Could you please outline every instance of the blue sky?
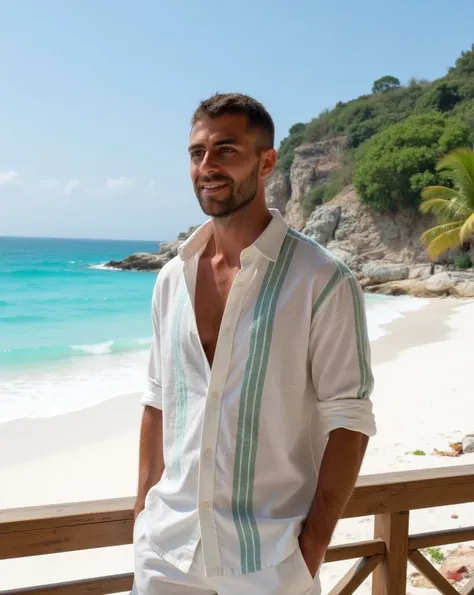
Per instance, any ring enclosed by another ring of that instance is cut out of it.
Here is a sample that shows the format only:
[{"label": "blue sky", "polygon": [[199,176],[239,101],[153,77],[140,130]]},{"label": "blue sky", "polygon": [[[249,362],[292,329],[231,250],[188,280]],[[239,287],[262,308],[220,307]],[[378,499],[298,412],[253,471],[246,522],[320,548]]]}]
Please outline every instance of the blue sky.
[{"label": "blue sky", "polygon": [[374,0],[326,2],[311,0],[260,0],[181,2],[150,0],[4,0],[0,5],[0,234],[44,236],[143,239],[169,239],[203,219],[189,179],[187,148],[190,116],[200,100],[217,91],[241,91],[255,96],[265,104],[275,119],[278,143],[294,122],[307,121],[335,103],[370,91],[373,80],[388,73],[406,82],[411,76],[430,78],[441,77],[460,54],[474,43],[474,3],[470,0],[457,0],[455,11],[439,0]]}]

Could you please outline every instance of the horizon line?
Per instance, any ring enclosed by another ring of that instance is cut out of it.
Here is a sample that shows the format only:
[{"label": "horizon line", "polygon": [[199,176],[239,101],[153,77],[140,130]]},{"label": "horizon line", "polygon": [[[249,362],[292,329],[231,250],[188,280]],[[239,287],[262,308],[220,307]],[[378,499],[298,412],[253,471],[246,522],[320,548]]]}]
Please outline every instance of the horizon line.
[{"label": "horizon line", "polygon": [[159,243],[164,242],[169,240],[155,240],[157,239],[150,240],[136,239],[114,238],[74,237],[52,236],[36,236],[18,235],[14,235],[0,234],[0,239],[4,238],[15,239],[43,239],[66,240],[95,241],[117,241],[134,242]]}]

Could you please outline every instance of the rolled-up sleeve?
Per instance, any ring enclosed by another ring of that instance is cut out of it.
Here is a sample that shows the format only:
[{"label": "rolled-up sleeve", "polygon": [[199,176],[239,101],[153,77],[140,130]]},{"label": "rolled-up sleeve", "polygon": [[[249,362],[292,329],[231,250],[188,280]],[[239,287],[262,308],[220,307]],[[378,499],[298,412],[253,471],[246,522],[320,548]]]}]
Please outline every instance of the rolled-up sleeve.
[{"label": "rolled-up sleeve", "polygon": [[338,428],[344,428],[362,433],[370,437],[376,434],[376,427],[371,399],[374,386],[374,381],[371,365],[370,346],[368,336],[364,295],[358,282],[350,273],[341,271],[332,291],[323,292],[325,298],[316,300],[313,310],[309,355],[312,377],[317,397],[317,410],[322,428],[325,435]]},{"label": "rolled-up sleeve", "polygon": [[149,355],[147,384],[143,393],[140,401],[143,406],[149,405],[158,409],[162,409],[162,384],[161,375],[162,371],[161,358],[160,316],[160,292],[158,278],[154,290],[152,300],[152,343]]}]

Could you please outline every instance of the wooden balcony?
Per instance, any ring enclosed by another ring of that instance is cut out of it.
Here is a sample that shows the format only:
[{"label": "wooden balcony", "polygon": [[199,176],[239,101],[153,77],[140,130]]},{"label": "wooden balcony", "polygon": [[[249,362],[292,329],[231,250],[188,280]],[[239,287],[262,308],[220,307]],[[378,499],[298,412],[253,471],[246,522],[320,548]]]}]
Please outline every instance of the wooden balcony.
[{"label": "wooden balcony", "polygon": [[[474,540],[474,526],[414,535],[409,535],[409,515],[411,510],[474,502],[474,465],[365,476],[360,477],[351,499],[344,514],[344,518],[374,515],[374,538],[369,541],[337,545],[328,550],[325,563],[355,559],[355,564],[331,591],[329,595],[350,595],[372,574],[372,594],[377,595],[405,595],[408,559],[442,594],[453,595],[460,593],[431,564],[419,549]],[[0,560],[97,548],[131,544],[133,527],[133,498],[120,499],[53,506],[8,510],[0,512]],[[77,595],[90,594],[99,595],[130,591],[134,576],[128,574],[90,578],[78,581],[1,591],[0,595]],[[474,595],[474,578],[463,589],[460,595]]]}]

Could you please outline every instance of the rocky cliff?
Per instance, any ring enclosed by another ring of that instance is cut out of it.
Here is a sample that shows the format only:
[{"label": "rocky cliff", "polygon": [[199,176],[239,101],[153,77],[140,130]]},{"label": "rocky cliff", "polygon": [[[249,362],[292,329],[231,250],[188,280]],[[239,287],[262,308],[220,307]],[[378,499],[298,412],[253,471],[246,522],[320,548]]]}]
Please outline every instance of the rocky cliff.
[{"label": "rocky cliff", "polygon": [[266,189],[267,203],[271,206],[277,208],[285,217],[289,224],[299,231],[303,229],[305,222],[302,207],[302,201],[312,188],[327,181],[331,172],[340,166],[346,143],[346,137],[338,137],[325,141],[305,144],[295,149],[295,155],[289,176],[276,169],[268,179]]},{"label": "rocky cliff", "polygon": [[359,201],[352,186],[348,186],[330,202],[315,209],[302,231],[330,250],[355,270],[360,270],[363,264],[369,261],[380,261],[410,264],[430,262],[419,239],[421,234],[432,225],[432,220],[412,210],[401,211],[395,214],[377,214]]},{"label": "rocky cliff", "polygon": [[[347,264],[357,275],[366,290],[383,293],[409,293],[413,295],[433,295],[448,294],[466,297],[474,291],[474,277],[468,272],[466,278],[453,277],[449,261],[435,267],[431,263],[419,239],[423,232],[434,224],[432,219],[412,210],[406,210],[390,215],[376,213],[359,201],[352,186],[348,186],[329,202],[316,208],[308,220],[304,218],[302,204],[305,197],[314,187],[327,181],[331,172],[340,166],[346,140],[343,136],[329,140],[302,145],[295,150],[295,157],[289,174],[284,174],[277,168],[267,180],[266,193],[268,205],[278,209],[293,228],[301,231],[327,248]],[[123,261],[110,261],[107,266],[128,270],[158,270],[175,255],[180,244],[195,230],[194,226],[179,236],[176,241],[162,244],[158,253],[132,255]],[[443,283],[424,283],[434,274],[447,274],[451,276]],[[459,285],[473,281],[473,285]]]}]

